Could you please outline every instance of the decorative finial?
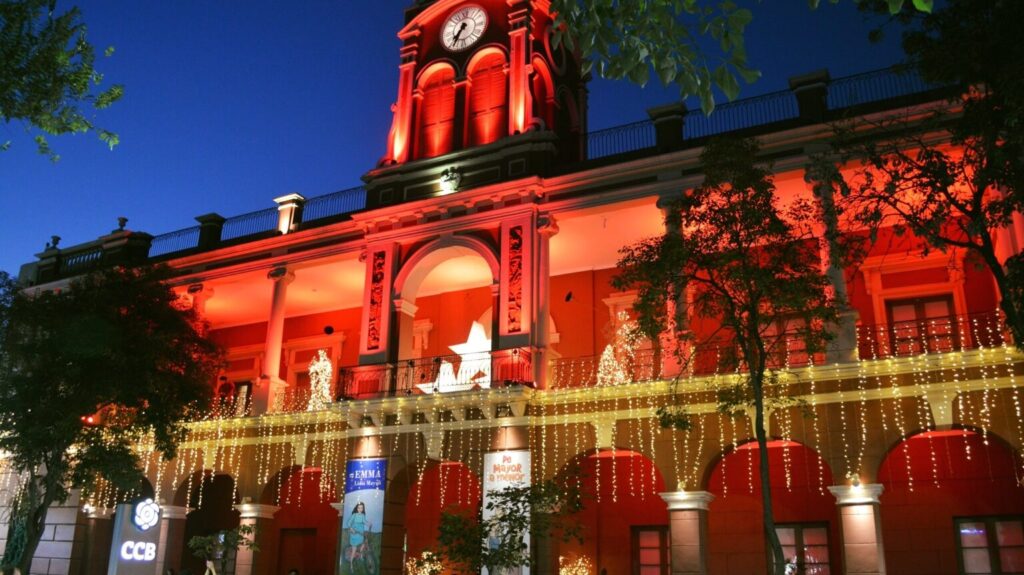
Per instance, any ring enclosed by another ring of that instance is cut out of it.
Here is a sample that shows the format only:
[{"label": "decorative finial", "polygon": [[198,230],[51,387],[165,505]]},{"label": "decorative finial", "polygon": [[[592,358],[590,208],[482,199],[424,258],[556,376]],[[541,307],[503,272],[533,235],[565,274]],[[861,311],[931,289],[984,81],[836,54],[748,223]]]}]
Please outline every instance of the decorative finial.
[{"label": "decorative finial", "polygon": [[118,231],[124,231],[126,225],[128,221],[128,217],[121,216],[117,218],[118,222]]}]

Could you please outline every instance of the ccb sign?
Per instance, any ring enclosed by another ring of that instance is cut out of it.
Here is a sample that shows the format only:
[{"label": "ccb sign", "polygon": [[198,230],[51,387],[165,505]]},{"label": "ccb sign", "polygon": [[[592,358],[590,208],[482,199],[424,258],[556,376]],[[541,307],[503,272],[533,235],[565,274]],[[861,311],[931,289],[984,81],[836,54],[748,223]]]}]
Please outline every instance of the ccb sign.
[{"label": "ccb sign", "polygon": [[161,512],[160,506],[151,499],[146,499],[133,504],[117,505],[110,562],[106,575],[155,575],[158,546],[159,527]]}]

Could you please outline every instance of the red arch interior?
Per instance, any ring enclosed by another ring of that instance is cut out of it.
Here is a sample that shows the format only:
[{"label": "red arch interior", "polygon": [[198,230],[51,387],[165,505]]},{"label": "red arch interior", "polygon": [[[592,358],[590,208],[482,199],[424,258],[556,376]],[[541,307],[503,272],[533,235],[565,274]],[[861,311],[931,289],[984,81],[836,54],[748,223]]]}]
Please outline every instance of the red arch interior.
[{"label": "red arch interior", "polygon": [[889,572],[910,575],[955,572],[957,563],[953,517],[996,515],[1024,515],[1024,489],[1018,483],[1020,460],[998,438],[990,437],[986,446],[984,437],[979,433],[958,431],[942,431],[920,434],[907,439],[889,453],[880,468],[878,480],[885,487],[880,498],[884,548]]},{"label": "red arch interior", "polygon": [[277,573],[286,573],[292,568],[304,575],[333,575],[337,550],[339,514],[330,504],[338,501],[332,481],[322,485],[321,479],[322,471],[313,467],[291,473],[281,486],[279,503],[280,509],[276,514],[266,539],[266,544],[275,546],[277,550]]},{"label": "red arch interior", "polygon": [[418,557],[421,552],[432,547],[437,541],[441,510],[451,510],[475,515],[480,505],[481,497],[480,481],[464,464],[456,462],[444,462],[426,469],[419,481],[411,487],[406,503],[405,516],[407,557]]},{"label": "red arch interior", "polygon": [[[716,496],[708,509],[710,573],[734,575],[767,572],[767,558],[762,516],[761,489],[758,473],[760,451],[755,442],[741,446],[721,459],[710,474],[707,490]],[[834,483],[831,472],[814,450],[794,442],[771,441],[768,446],[773,508],[776,523],[829,522],[829,532],[831,573],[840,573],[841,551],[835,499],[826,488]]]}]

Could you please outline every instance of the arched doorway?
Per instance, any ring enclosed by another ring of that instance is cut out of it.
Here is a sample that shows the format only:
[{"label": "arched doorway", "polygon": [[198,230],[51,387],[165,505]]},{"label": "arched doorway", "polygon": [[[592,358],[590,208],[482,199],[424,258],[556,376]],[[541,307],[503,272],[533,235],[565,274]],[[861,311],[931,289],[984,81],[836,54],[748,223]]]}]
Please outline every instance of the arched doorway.
[{"label": "arched doorway", "polygon": [[[797,557],[799,563],[805,566],[803,573],[842,573],[840,562],[842,558],[836,500],[826,488],[834,483],[830,468],[814,450],[797,442],[776,440],[768,443],[772,503],[776,527],[787,558]],[[715,495],[708,512],[709,571],[716,574],[733,575],[768,572],[768,556],[763,527],[761,482],[759,476],[760,450],[756,442],[747,442],[723,455],[712,469],[706,482],[706,490]]]},{"label": "arched doorway", "polygon": [[1024,572],[1024,490],[1021,486],[1021,458],[1001,438],[969,430],[961,429],[920,433],[903,440],[890,451],[879,468],[878,480],[883,486],[880,509],[886,563],[889,572],[909,575],[958,571],[972,573],[994,573],[993,565],[1000,565],[1003,572]]},{"label": "arched doorway", "polygon": [[[557,556],[565,563],[591,566],[594,573],[622,574],[663,573],[668,564],[669,520],[667,506],[658,494],[665,491],[664,480],[652,461],[643,454],[626,450],[603,450],[580,457],[571,465],[578,468],[584,508],[577,516],[582,528],[582,544],[575,541],[557,543]],[[564,471],[567,478],[572,474]]]},{"label": "arched doorway", "polygon": [[263,503],[280,507],[269,526],[269,533],[262,537],[263,543],[273,549],[260,549],[265,557],[276,557],[276,573],[288,573],[292,568],[304,575],[331,575],[336,572],[334,562],[337,555],[338,527],[338,511],[330,505],[339,501],[334,483],[330,478],[325,478],[320,468],[294,466],[281,471],[268,483],[261,498]]},{"label": "arched doorway", "polygon": [[[416,558],[425,550],[433,547],[437,540],[442,512],[449,512],[475,515],[481,504],[481,481],[465,464],[458,462],[446,461],[429,465],[420,478],[409,490],[405,508],[406,558]],[[446,570],[446,574],[452,571]]]},{"label": "arched doorway", "polygon": [[186,517],[184,541],[180,563],[182,570],[187,569],[193,573],[202,573],[205,569],[204,562],[193,555],[187,544],[194,536],[207,536],[222,530],[233,529],[239,525],[239,512],[233,508],[237,504],[234,479],[230,476],[209,471],[200,471],[193,474],[180,485],[175,496],[176,505],[184,505],[192,509]]}]

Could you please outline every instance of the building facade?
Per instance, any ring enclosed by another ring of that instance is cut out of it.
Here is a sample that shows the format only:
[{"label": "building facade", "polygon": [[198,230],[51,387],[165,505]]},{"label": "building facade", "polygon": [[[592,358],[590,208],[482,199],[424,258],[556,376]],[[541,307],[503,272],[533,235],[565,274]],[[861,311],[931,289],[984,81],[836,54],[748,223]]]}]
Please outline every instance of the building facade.
[{"label": "building facade", "polygon": [[[663,205],[701,182],[700,152],[709,137],[727,133],[757,137],[774,168],[780,198],[813,198],[805,167],[832,137],[831,121],[904,117],[944,104],[942,92],[890,71],[832,80],[824,72],[791,79],[791,90],[721,106],[708,118],[676,105],[650,110],[650,121],[589,134],[586,127],[586,84],[574,55],[553,45],[548,2],[536,0],[420,0],[406,12],[393,121],[382,160],[363,177],[366,185],[322,196],[283,195],[272,208],[232,218],[206,213],[195,227],[157,236],[122,229],[88,244],[46,250],[22,270],[21,281],[46,290],[99,264],[162,261],[177,271],[176,290],[209,321],[209,334],[228,350],[225,371],[211,386],[216,409],[194,425],[176,460],[164,463],[143,445],[148,485],[141,492],[80,494],[52,513],[33,573],[157,573],[204,569],[184,544],[189,538],[244,524],[258,525],[259,552],[242,550],[231,560],[234,574],[408,573],[406,562],[432,547],[443,508],[479,509],[484,488],[500,484],[502,461],[518,466],[524,480],[571,476],[590,496],[582,513],[583,542],[533,541],[538,573],[645,574],[767,573],[751,413],[720,413],[714,392],[741,376],[724,364],[722,347],[699,348],[685,366],[658,350],[662,344],[624,338],[636,293],[612,288],[620,247],[665,233]],[[774,392],[801,400],[769,412],[772,493],[780,539],[803,573],[1024,573],[1024,505],[1021,400],[1016,378],[1022,360],[1000,323],[994,280],[960,251],[927,252],[916,239],[883,231],[860,263],[831,276],[851,306],[828,353],[809,354],[794,340],[779,357]],[[162,506],[152,558],[124,558],[115,518],[131,508],[114,504],[150,497]],[[660,426],[657,410],[675,401],[686,406],[694,425],[687,432]],[[994,237],[1004,257],[1020,252],[1024,220]],[[375,490],[381,505],[353,523],[359,504],[372,503]]]}]

